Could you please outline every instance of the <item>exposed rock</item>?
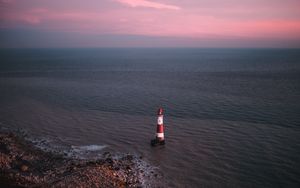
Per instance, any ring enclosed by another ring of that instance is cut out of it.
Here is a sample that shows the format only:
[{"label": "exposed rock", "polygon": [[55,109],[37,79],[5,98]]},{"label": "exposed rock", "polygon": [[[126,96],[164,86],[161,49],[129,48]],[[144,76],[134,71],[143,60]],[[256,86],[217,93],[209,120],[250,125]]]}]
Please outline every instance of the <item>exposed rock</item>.
[{"label": "exposed rock", "polygon": [[87,161],[78,159],[66,158],[66,156],[54,153],[46,152],[36,148],[30,143],[10,133],[0,133],[0,181],[7,187],[90,187],[139,187],[141,184],[138,178],[139,170],[134,171],[134,157],[129,155],[117,160],[112,157],[111,153],[107,152],[103,154],[104,158],[92,161]]},{"label": "exposed rock", "polygon": [[26,172],[27,171],[29,167],[26,165],[22,165],[20,169],[22,170],[20,171]]}]

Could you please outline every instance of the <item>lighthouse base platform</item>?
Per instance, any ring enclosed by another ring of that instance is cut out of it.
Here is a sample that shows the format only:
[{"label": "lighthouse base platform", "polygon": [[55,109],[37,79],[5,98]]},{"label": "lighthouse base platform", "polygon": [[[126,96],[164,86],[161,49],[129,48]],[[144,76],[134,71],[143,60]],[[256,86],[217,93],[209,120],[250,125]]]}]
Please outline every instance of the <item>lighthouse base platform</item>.
[{"label": "lighthouse base platform", "polygon": [[164,145],[165,145],[165,140],[153,139],[152,139],[150,144],[152,145],[150,146]]}]

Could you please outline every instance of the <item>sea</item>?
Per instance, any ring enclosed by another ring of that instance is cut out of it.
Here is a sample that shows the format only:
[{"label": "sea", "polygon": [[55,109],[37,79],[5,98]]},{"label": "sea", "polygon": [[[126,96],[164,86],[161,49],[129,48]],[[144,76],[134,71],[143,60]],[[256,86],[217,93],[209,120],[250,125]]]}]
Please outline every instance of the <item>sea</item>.
[{"label": "sea", "polygon": [[[0,129],[21,130],[38,145],[50,150],[71,148],[74,153],[86,158],[99,156],[103,152],[108,150],[116,154],[127,153],[138,156],[157,171],[161,172],[161,177],[154,181],[161,181],[164,187],[229,187],[254,188],[300,187],[300,49],[241,49],[195,48],[80,48],[67,49],[54,48],[50,49],[0,49]],[[157,122],[157,111],[161,106],[164,110],[165,146],[150,147],[150,140],[155,138]],[[151,183],[146,185],[151,188]]]}]

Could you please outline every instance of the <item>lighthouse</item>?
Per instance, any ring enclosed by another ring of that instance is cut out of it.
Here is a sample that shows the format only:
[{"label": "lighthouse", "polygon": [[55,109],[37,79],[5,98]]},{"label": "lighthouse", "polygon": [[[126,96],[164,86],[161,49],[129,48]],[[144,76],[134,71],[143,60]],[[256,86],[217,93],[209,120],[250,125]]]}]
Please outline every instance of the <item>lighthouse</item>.
[{"label": "lighthouse", "polygon": [[164,133],[163,116],[163,109],[161,108],[159,108],[157,112],[157,123],[156,134],[156,138],[152,140],[151,141],[151,145],[154,146],[159,145],[157,144],[164,145],[165,143],[164,137]]}]

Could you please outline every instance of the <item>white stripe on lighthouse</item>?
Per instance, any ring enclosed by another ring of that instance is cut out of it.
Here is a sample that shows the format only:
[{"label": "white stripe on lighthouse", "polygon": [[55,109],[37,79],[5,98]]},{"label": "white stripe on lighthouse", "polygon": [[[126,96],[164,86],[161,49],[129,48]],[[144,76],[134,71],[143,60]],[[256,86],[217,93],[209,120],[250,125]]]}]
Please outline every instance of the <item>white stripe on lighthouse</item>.
[{"label": "white stripe on lighthouse", "polygon": [[157,124],[159,125],[162,125],[163,123],[163,116],[159,116],[157,120]]},{"label": "white stripe on lighthouse", "polygon": [[159,138],[164,138],[164,133],[156,133],[156,136]]}]

